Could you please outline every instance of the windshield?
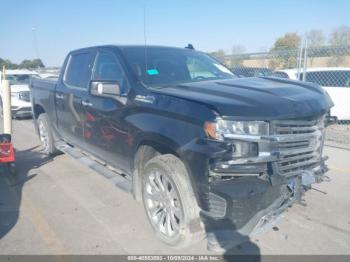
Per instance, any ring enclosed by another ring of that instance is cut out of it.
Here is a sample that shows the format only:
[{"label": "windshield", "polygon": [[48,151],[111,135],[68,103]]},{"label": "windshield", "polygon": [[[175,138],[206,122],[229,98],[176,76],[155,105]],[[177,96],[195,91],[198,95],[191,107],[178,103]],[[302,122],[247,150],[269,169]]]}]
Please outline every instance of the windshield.
[{"label": "windshield", "polygon": [[[142,82],[148,86],[155,87],[160,87],[171,86],[185,83],[221,79],[235,78],[235,75],[228,69],[217,61],[206,54],[187,49],[183,49],[160,47],[126,47],[121,49],[129,64]],[[146,56],[147,58],[147,67],[146,64]]]}]

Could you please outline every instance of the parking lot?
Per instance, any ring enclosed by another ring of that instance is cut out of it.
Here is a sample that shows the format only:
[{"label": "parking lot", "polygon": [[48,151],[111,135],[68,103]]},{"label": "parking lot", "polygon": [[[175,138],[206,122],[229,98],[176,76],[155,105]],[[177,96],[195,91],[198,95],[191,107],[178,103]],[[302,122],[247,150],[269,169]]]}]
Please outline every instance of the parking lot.
[{"label": "parking lot", "polygon": [[[110,181],[78,163],[66,155],[59,155],[52,159],[44,157],[40,152],[39,141],[35,133],[31,120],[15,120],[14,125],[14,141],[17,151],[17,161],[18,173],[16,178],[4,173],[0,174],[0,254],[176,254],[199,254],[218,253],[207,251],[205,239],[185,250],[172,250],[156,239],[148,223],[141,204],[133,200],[132,196],[115,187]],[[350,151],[326,145],[325,152],[329,157],[328,165],[330,169],[328,173],[331,181],[316,185],[306,194],[304,205],[295,205],[285,213],[281,222],[272,230],[262,235],[255,237],[231,250],[232,253],[255,254],[350,254]]]}]

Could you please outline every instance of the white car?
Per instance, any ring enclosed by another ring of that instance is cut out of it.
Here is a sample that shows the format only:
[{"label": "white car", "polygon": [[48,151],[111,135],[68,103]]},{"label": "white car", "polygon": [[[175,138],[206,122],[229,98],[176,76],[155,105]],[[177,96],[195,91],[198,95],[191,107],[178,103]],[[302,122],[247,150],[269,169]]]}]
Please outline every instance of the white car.
[{"label": "white car", "polygon": [[[12,117],[16,118],[19,117],[31,117],[32,113],[30,97],[29,81],[31,76],[39,76],[36,72],[28,70],[6,70],[6,80],[9,80],[11,91],[11,107]],[[0,109],[2,114],[2,90],[1,81],[0,82]],[[0,79],[1,80],[1,75]]]},{"label": "white car", "polygon": [[[350,120],[350,68],[338,67],[329,67],[325,68],[308,68],[306,72],[306,81],[316,83],[323,87],[328,93],[334,102],[334,106],[331,110],[331,115],[338,117],[338,120]],[[287,69],[285,70],[278,70],[273,72],[272,76],[286,78],[294,80],[298,80],[298,69]],[[300,81],[303,77],[303,70],[301,70],[300,75]]]}]

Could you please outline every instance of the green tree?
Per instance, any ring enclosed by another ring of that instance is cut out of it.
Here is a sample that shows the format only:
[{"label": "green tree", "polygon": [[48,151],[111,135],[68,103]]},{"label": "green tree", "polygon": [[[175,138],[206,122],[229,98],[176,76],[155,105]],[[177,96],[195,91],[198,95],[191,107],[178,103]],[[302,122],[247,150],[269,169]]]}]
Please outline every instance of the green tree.
[{"label": "green tree", "polygon": [[41,59],[35,59],[33,60],[32,61],[32,67],[35,68],[40,68],[45,67],[45,66],[42,61]]},{"label": "green tree", "polygon": [[4,59],[0,58],[0,69],[1,71],[3,66],[5,66],[6,69],[14,69],[18,68],[18,65],[14,63],[13,63],[9,60],[8,59]]},{"label": "green tree", "polygon": [[284,36],[277,38],[273,46],[270,50],[270,54],[271,58],[269,63],[271,68],[292,68],[296,67],[297,59],[297,50],[300,45],[301,41],[301,37],[296,33],[286,33]]},{"label": "green tree", "polygon": [[31,64],[31,60],[26,59],[24,60],[19,64],[19,68],[23,69],[26,68],[30,68],[32,63]]},{"label": "green tree", "polygon": [[39,67],[44,67],[44,65],[42,61],[40,60],[42,59],[36,59],[30,60],[27,59],[23,60],[19,66],[19,68],[32,69],[41,68]]},{"label": "green tree", "polygon": [[270,50],[274,51],[279,50],[284,50],[288,49],[297,48],[300,46],[301,41],[301,37],[296,33],[286,33],[284,36],[277,38],[272,49]]}]

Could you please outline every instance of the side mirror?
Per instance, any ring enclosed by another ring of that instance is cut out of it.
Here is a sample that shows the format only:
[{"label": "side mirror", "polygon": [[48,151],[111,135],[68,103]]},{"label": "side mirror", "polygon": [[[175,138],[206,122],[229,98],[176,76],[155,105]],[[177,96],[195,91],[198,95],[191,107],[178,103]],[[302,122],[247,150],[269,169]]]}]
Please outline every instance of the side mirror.
[{"label": "side mirror", "polygon": [[99,96],[110,97],[120,96],[121,94],[120,85],[118,81],[91,81],[90,84],[90,91],[91,95]]}]

